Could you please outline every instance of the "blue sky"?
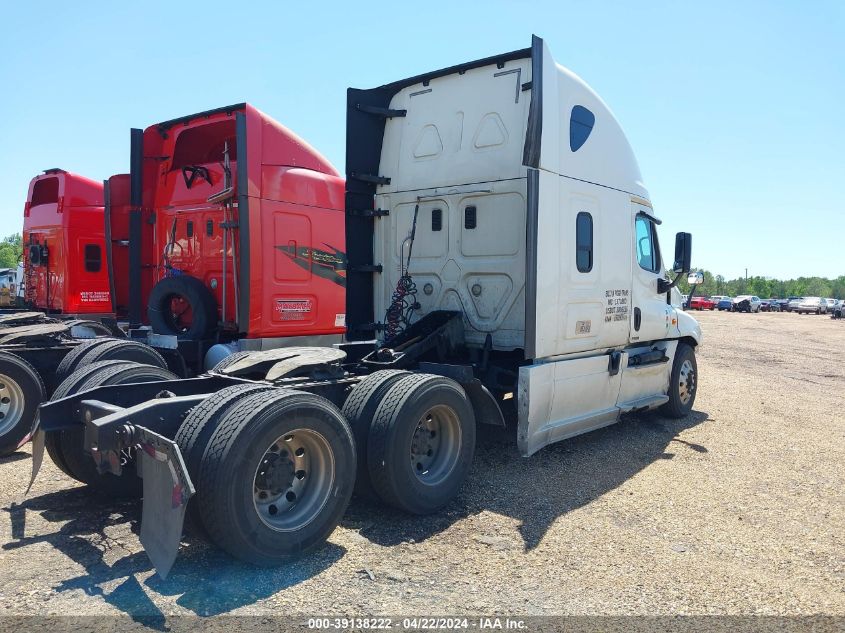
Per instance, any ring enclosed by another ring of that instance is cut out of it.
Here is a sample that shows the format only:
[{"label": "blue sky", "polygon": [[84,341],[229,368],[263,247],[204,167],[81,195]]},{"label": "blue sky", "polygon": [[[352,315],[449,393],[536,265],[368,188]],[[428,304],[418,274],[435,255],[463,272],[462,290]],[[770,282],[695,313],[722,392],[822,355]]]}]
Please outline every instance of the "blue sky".
[{"label": "blue sky", "polygon": [[57,166],[99,179],[128,170],[129,129],[238,101],[249,101],[310,141],[343,171],[345,88],[369,87],[468,60],[528,46],[532,32],[545,38],[557,60],[583,77],[611,106],[630,138],[658,215],[663,218],[663,249],[669,251],[675,230],[694,233],[694,263],[731,279],[745,273],[782,277],[845,274],[845,123],[845,3],[836,0],[748,2],[421,2],[225,3],[206,0],[200,3],[5,3],[0,28],[0,236],[19,230],[28,181],[42,169]]}]

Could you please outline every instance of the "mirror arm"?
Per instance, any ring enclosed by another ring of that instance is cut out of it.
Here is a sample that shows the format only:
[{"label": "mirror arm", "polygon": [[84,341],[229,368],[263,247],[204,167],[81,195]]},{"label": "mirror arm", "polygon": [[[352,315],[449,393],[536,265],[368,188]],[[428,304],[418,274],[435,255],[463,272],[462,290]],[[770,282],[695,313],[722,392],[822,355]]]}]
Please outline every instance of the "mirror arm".
[{"label": "mirror arm", "polygon": [[668,292],[673,288],[676,287],[683,273],[678,273],[674,280],[670,282],[664,279],[658,279],[658,294],[664,294]]}]

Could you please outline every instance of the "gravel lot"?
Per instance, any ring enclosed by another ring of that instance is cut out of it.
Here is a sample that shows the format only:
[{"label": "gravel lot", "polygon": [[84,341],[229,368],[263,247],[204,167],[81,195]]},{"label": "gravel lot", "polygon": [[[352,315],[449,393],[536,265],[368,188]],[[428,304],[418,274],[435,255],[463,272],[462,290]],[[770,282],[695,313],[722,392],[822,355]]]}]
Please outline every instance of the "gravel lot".
[{"label": "gravel lot", "polygon": [[694,415],[678,422],[649,414],[628,418],[620,424],[549,447],[528,460],[518,456],[511,433],[483,434],[470,480],[449,510],[429,518],[414,518],[357,500],[323,550],[293,565],[273,570],[240,565],[190,535],[168,581],[155,576],[137,538],[140,505],[97,498],[61,474],[48,460],[27,500],[22,497],[32,463],[26,450],[0,461],[0,615],[117,613],[154,616],[164,614],[491,614],[845,614],[845,323],[814,315],[699,313],[706,341],[699,354],[700,385]]}]

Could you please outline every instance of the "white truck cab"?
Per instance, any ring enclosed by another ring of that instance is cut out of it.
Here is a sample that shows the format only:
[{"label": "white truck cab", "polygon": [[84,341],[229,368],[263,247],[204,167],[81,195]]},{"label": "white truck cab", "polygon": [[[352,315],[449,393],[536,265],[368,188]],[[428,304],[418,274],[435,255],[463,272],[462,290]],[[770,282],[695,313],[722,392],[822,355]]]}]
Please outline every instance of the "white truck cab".
[{"label": "white truck cab", "polygon": [[[347,149],[347,205],[374,210],[365,220],[347,220],[350,270],[381,267],[375,276],[349,275],[348,294],[362,301],[347,311],[351,337],[384,319],[404,275],[411,277],[416,294],[405,313],[410,324],[437,310],[458,310],[463,316],[467,348],[488,349],[489,357],[517,376],[513,389],[487,385],[502,398],[516,397],[519,447],[526,456],[548,444],[616,421],[623,412],[670,404],[676,414],[690,409],[696,388],[694,350],[702,338],[698,323],[680,308],[680,296],[669,281],[658,236],[659,220],[651,204],[633,152],[617,120],[599,96],[580,78],[554,61],[546,45],[535,36],[531,48],[462,65],[366,91],[350,90]],[[679,276],[689,270],[690,235],[678,234],[674,270]],[[672,384],[674,367],[684,383],[684,407],[678,407],[679,384]],[[675,363],[680,348],[685,350],[683,372]]]}]

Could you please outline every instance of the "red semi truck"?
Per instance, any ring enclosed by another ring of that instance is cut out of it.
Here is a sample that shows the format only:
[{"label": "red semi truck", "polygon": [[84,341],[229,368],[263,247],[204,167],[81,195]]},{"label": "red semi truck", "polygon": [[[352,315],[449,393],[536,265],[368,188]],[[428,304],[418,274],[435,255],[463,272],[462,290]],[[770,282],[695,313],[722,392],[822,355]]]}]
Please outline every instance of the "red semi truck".
[{"label": "red semi truck", "polygon": [[128,281],[115,287],[115,311],[133,323],[150,323],[155,334],[175,336],[182,347],[195,346],[203,356],[215,344],[228,345],[212,354],[213,359],[238,350],[259,350],[289,345],[300,337],[338,341],[345,330],[344,180],[323,156],[286,128],[248,104],[238,104],[163,122],[132,132],[132,174],[110,178],[106,186],[111,279]]},{"label": "red semi truck", "polygon": [[105,253],[103,184],[99,182],[59,169],[50,169],[31,180],[25,206],[23,231],[25,300],[28,306],[49,313],[68,315],[109,315],[112,310]]}]

